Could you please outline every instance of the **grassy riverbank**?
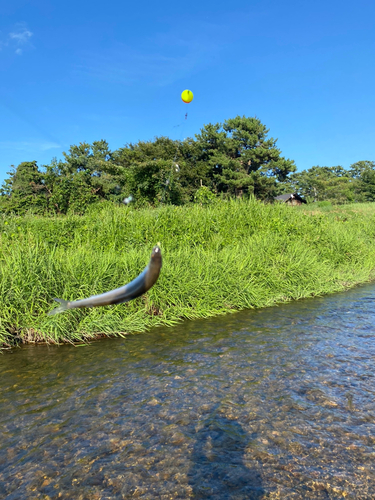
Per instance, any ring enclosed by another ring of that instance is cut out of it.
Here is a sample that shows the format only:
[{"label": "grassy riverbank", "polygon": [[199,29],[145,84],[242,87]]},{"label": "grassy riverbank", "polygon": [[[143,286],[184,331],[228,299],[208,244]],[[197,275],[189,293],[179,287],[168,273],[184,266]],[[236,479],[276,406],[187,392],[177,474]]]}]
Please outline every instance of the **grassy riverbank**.
[{"label": "grassy riverbank", "polygon": [[[128,206],[116,207],[111,204],[93,209],[88,215],[47,218],[29,216],[0,218],[0,344],[11,345],[17,342],[46,341],[50,342],[75,341],[92,338],[99,334],[116,335],[143,331],[158,324],[172,325],[181,319],[202,318],[246,308],[269,306],[276,303],[338,291],[375,278],[375,204],[316,209],[278,205],[266,205],[253,201],[222,201],[206,208],[198,206],[168,207],[152,210],[137,211]],[[135,277],[148,263],[152,247],[160,240],[163,254],[163,269],[158,282],[145,296],[126,304],[90,309],[76,310],[50,317],[45,314],[55,306],[53,296],[73,300],[104,292],[123,285]]]}]

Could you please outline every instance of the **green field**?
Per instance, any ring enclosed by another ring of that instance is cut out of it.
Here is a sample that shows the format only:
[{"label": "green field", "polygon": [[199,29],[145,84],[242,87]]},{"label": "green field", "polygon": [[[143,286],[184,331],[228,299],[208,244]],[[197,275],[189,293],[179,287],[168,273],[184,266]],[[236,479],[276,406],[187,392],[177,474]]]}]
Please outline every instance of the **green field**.
[{"label": "green field", "polygon": [[[284,205],[269,205],[251,200],[217,201],[208,207],[193,205],[179,207],[167,206],[156,209],[139,210],[107,203],[92,208],[85,216],[39,217],[29,215],[22,217],[0,217],[0,343],[5,347],[20,342],[73,342],[90,339],[102,334],[116,336],[143,331],[157,325],[172,325],[184,319],[204,318],[247,308],[257,308],[297,299],[336,292],[373,279],[375,275],[375,204],[359,204],[336,207],[326,206],[289,207]],[[50,317],[46,315],[56,304],[53,297],[75,300],[116,288],[132,280],[148,263],[152,247],[161,241],[163,267],[159,281],[146,295],[126,304],[88,309],[78,309]]]}]

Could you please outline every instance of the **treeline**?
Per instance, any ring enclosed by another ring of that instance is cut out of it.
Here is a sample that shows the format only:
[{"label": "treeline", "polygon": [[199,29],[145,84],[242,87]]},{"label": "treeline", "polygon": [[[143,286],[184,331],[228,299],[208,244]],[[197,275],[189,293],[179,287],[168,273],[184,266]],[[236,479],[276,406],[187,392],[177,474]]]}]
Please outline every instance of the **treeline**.
[{"label": "treeline", "polygon": [[179,205],[191,202],[208,203],[217,197],[253,196],[262,200],[271,200],[280,193],[297,192],[310,201],[328,200],[337,203],[375,200],[375,163],[367,161],[355,163],[348,171],[340,167],[314,167],[306,171],[297,173],[294,161],[284,158],[276,145],[277,140],[268,137],[269,129],[257,118],[237,116],[222,123],[205,125],[195,137],[180,141],[159,137],[152,141],[131,143],[115,151],[110,151],[107,141],[103,140],[71,146],[68,153],[63,153],[64,161],[53,159],[50,164],[39,167],[35,161],[22,163],[11,170],[0,191],[0,212],[22,215],[28,211],[39,214],[61,214],[74,213],[83,214],[90,205],[106,200],[116,203],[132,199],[137,206],[155,206],[161,203]]},{"label": "treeline", "polygon": [[324,201],[329,201],[334,204],[339,204],[361,202],[375,202],[375,162],[371,161],[360,161],[351,165],[349,169],[345,169],[341,166],[327,167],[315,166],[307,170],[291,174],[279,187],[284,193],[289,192],[297,192],[309,202]]}]

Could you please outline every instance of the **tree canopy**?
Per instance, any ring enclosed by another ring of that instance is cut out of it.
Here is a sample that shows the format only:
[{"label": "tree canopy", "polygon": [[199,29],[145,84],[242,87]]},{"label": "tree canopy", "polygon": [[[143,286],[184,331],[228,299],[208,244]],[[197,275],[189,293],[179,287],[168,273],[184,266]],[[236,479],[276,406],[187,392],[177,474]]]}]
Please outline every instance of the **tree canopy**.
[{"label": "tree canopy", "polygon": [[358,202],[375,201],[375,163],[370,161],[360,161],[352,164],[347,171],[341,166],[335,166],[331,167],[323,166],[314,166],[309,169],[291,174],[279,187],[284,192],[297,192],[308,201],[330,201],[337,204]]},{"label": "tree canopy", "polygon": [[49,164],[38,167],[36,161],[23,162],[12,168],[0,191],[0,210],[6,213],[12,212],[21,215],[27,212],[65,214],[69,212],[83,214],[89,205],[102,201],[120,202],[131,195],[137,206],[154,206],[163,203],[179,205],[191,202],[210,203],[217,197],[252,196],[262,200],[272,200],[278,193],[295,192],[305,197],[309,201],[329,200],[338,203],[358,201],[375,201],[375,163],[370,161],[359,161],[346,170],[341,166],[327,167],[315,166],[297,173],[294,161],[283,157],[275,139],[268,136],[269,130],[257,117],[236,116],[221,123],[204,125],[198,134],[183,141],[173,140],[167,137],[157,137],[153,140],[127,144],[115,151],[111,151],[107,142],[103,140],[73,145],[64,154],[62,160],[52,159]]}]

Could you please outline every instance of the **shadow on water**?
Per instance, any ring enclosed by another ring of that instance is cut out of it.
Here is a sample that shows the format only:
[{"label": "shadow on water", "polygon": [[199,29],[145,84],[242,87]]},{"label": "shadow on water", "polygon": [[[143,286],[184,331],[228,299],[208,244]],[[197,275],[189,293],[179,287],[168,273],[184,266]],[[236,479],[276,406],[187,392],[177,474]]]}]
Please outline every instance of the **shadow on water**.
[{"label": "shadow on water", "polygon": [[265,492],[262,486],[261,476],[258,470],[247,468],[244,460],[245,450],[250,441],[247,434],[239,423],[215,411],[209,418],[205,420],[203,425],[196,434],[196,440],[191,458],[193,464],[188,473],[189,483],[192,488],[194,498],[220,500],[228,499],[239,500],[259,500]]}]

